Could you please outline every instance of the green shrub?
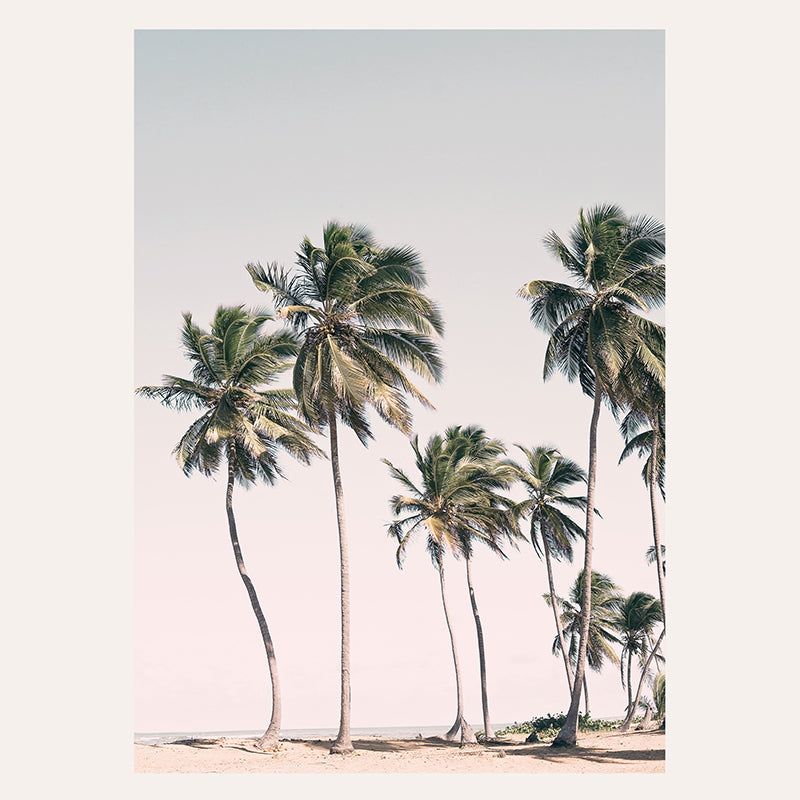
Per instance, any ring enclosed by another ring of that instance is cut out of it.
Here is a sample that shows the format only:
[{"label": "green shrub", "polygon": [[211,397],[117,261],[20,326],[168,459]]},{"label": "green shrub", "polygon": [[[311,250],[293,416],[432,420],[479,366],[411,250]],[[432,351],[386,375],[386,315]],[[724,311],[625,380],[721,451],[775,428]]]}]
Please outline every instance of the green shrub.
[{"label": "green shrub", "polygon": [[[536,717],[528,721],[521,723],[516,722],[504,729],[497,732],[498,737],[513,734],[523,734],[527,736],[536,731],[538,739],[554,738],[562,727],[566,719],[566,714],[560,713]],[[587,715],[581,715],[579,719],[579,731],[590,732],[611,731],[618,727],[621,721],[596,720]]]}]

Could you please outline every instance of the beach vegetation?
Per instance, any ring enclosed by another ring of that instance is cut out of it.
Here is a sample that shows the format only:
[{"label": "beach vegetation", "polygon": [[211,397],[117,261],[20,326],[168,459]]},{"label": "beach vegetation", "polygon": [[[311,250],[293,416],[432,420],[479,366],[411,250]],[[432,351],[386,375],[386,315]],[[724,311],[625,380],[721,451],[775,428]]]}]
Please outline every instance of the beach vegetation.
[{"label": "beach vegetation", "polygon": [[[557,714],[549,713],[521,723],[516,722],[497,732],[498,737],[514,735],[526,735],[530,741],[538,741],[553,740],[566,721],[566,714],[562,712]],[[588,714],[579,715],[579,730],[583,732],[599,732],[615,730],[619,723],[615,720],[606,720],[594,719]]]}]

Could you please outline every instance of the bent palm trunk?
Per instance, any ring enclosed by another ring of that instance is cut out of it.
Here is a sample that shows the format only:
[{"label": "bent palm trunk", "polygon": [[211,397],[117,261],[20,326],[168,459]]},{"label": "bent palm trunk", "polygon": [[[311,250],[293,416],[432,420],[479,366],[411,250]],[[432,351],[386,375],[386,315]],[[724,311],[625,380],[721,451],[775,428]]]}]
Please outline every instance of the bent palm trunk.
[{"label": "bent palm trunk", "polygon": [[259,747],[263,749],[277,749],[279,741],[281,713],[281,698],[275,653],[272,639],[253,584],[246,570],[238,537],[232,502],[235,473],[235,443],[231,440],[228,444],[228,475],[226,497],[226,508],[230,537],[238,570],[246,589],[261,632],[262,640],[266,651],[272,689],[272,712],[268,729],[258,741]]},{"label": "bent palm trunk", "polygon": [[340,552],[341,618],[341,678],[340,723],[338,735],[331,748],[330,753],[348,753],[354,750],[351,739],[350,724],[351,697],[350,676],[350,601],[349,556],[343,505],[343,495],[339,463],[338,440],[335,412],[329,407],[328,413],[331,453],[331,461],[335,493]]},{"label": "bent palm trunk", "polygon": [[586,665],[586,657],[591,606],[591,583],[593,536],[593,518],[597,454],[597,427],[602,395],[602,391],[599,381],[595,377],[595,387],[593,409],[590,426],[589,445],[589,461],[587,479],[587,496],[585,538],[585,553],[583,573],[583,594],[581,606],[581,617],[579,646],[570,706],[564,724],[552,743],[553,747],[575,746],[577,742],[577,732],[580,700]]},{"label": "bent palm trunk", "polygon": [[455,640],[446,601],[443,562],[443,554],[440,554],[438,567],[442,600],[446,624],[450,638],[455,672],[457,695],[457,712],[456,719],[453,725],[443,738],[449,741],[454,741],[460,729],[461,733],[461,745],[477,743],[477,739],[472,729],[463,717],[462,687],[459,662]]},{"label": "bent palm trunk", "polygon": [[481,622],[476,602],[474,590],[471,579],[470,564],[470,558],[466,557],[466,573],[470,599],[476,627],[478,644],[480,669],[482,700],[482,705],[484,728],[484,735],[486,740],[492,739],[496,736],[491,726],[488,707],[488,697],[486,673],[484,641]]}]

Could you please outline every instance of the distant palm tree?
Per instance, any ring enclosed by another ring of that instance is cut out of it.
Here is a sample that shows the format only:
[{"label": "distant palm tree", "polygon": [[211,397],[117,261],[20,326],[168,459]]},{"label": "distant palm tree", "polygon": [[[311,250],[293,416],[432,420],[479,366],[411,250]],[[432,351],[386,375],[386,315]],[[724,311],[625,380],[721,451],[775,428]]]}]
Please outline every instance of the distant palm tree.
[{"label": "distant palm tree", "polygon": [[586,482],[586,472],[571,460],[562,456],[555,448],[542,446],[529,450],[520,445],[516,445],[526,456],[525,467],[517,466],[518,476],[528,492],[529,498],[517,505],[517,514],[530,517],[530,539],[535,551],[540,558],[544,555],[549,585],[550,605],[553,611],[559,647],[563,657],[570,693],[573,687],[573,677],[557,606],[553,577],[551,557],[558,560],[564,558],[571,563],[573,556],[573,543],[583,536],[583,529],[561,509],[585,509],[586,497],[567,496],[566,491],[575,484]]},{"label": "distant palm tree", "polygon": [[655,707],[655,713],[656,719],[664,719],[666,714],[666,678],[664,672],[659,672],[656,676],[653,682],[653,699]]},{"label": "distant palm tree", "polygon": [[[434,435],[430,437],[424,452],[420,451],[418,437],[411,440],[420,481],[418,486],[400,469],[384,459],[391,474],[410,494],[394,496],[390,501],[393,514],[398,518],[389,527],[389,533],[398,539],[397,564],[402,566],[406,548],[411,538],[419,528],[427,533],[427,550],[439,574],[442,603],[451,644],[456,680],[457,710],[455,723],[444,737],[453,741],[461,730],[461,745],[475,742],[476,738],[463,713],[463,700],[459,659],[445,594],[444,557],[448,551],[456,557],[469,557],[474,542],[481,541],[502,556],[498,540],[515,534],[516,523],[511,510],[513,503],[498,495],[495,490],[506,486],[515,477],[512,467],[468,456],[465,452],[464,439],[457,427],[448,431],[449,436]],[[474,594],[468,578],[473,602]],[[473,604],[473,611],[477,615],[477,606]]]},{"label": "distant palm tree", "polygon": [[420,256],[409,247],[380,247],[366,227],[329,222],[324,229],[322,247],[314,246],[307,237],[301,242],[293,275],[277,265],[248,264],[247,268],[257,289],[271,293],[279,315],[288,319],[303,339],[292,375],[300,416],[316,429],[328,428],[340,550],[341,610],[341,683],[339,732],[330,752],[347,753],[353,750],[350,729],[350,589],[349,554],[339,456],[337,418],[353,430],[364,446],[372,436],[365,410],[371,406],[383,420],[410,435],[412,414],[404,398],[407,393],[425,405],[431,406],[400,368],[405,366],[428,380],[440,381],[443,368],[438,349],[431,336],[444,332],[439,309],[420,291],[427,284]]},{"label": "distant palm tree", "polygon": [[[584,572],[592,576],[593,516],[596,474],[596,433],[601,403],[604,398],[612,407],[619,404],[616,389],[622,366],[634,359],[659,382],[664,382],[663,361],[650,349],[649,341],[656,324],[635,313],[663,304],[665,291],[664,266],[658,263],[664,254],[664,227],[659,221],[645,217],[629,217],[617,206],[603,205],[580,212],[578,222],[571,231],[569,246],[552,230],[543,243],[577,282],[578,286],[543,280],[530,281],[519,290],[520,296],[531,301],[531,322],[550,334],[544,362],[544,379],[561,370],[570,380],[578,379],[584,393],[593,398],[593,410],[590,424],[585,535]],[[585,666],[590,607],[590,579],[584,589],[582,625],[575,677],[570,706],[563,727],[552,743],[555,747],[576,745],[580,695]]]},{"label": "distant palm tree", "polygon": [[254,587],[247,573],[238,537],[232,502],[234,481],[246,486],[258,480],[272,484],[281,474],[277,459],[281,449],[307,464],[313,455],[324,455],[308,437],[309,429],[292,414],[295,404],[293,390],[263,389],[288,367],[299,346],[292,334],[285,331],[263,335],[260,330],[272,317],[264,313],[250,313],[239,307],[218,307],[209,333],[194,325],[190,314],[183,314],[182,346],[193,367],[191,380],[165,375],[161,386],[142,386],[135,391],[139,395],[159,400],[167,407],[183,410],[199,409],[203,412],[183,436],[173,452],[186,476],[196,470],[208,477],[227,462],[226,510],[230,537],[239,574],[245,586],[260,629],[267,656],[272,688],[272,713],[269,727],[258,742],[264,750],[278,747],[281,713],[281,698],[274,645]]},{"label": "distant palm tree", "polygon": [[652,635],[654,627],[663,620],[660,602],[654,597],[644,592],[635,592],[622,600],[613,618],[613,625],[618,633],[622,650],[620,662],[620,673],[623,685],[627,687],[628,703],[626,709],[626,721],[630,718],[638,703],[638,696],[634,700],[632,688],[632,666],[634,659],[639,661],[642,672],[646,671],[647,656],[654,651],[656,660],[660,660]]},{"label": "distant palm tree", "polygon": [[[619,665],[619,659],[612,647],[613,644],[619,644],[614,625],[621,597],[619,589],[610,577],[602,573],[594,572],[591,579],[591,609],[586,657],[588,667],[595,671],[599,672],[606,660]],[[568,641],[568,654],[571,665],[576,663],[579,649],[584,583],[582,570],[572,585],[567,599],[557,597],[555,601],[560,611],[560,622]],[[582,680],[583,691],[585,698],[585,714],[589,714],[588,684],[584,673]],[[552,651],[555,656],[562,648],[562,641],[557,635],[552,646]],[[547,604],[551,604],[551,596],[547,594],[542,596]]]}]

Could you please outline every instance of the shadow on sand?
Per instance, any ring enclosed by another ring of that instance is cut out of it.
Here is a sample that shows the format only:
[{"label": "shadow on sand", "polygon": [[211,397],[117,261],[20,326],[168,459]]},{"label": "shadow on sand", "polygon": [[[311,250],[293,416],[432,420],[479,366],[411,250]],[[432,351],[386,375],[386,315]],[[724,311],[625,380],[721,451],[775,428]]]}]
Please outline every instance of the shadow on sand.
[{"label": "shadow on sand", "polygon": [[[398,739],[364,738],[352,740],[355,750],[391,753],[413,752],[429,749],[446,749],[460,752],[465,756],[485,753],[500,757],[530,757],[554,763],[578,760],[599,763],[618,761],[665,761],[665,749],[608,749],[579,744],[575,747],[554,748],[548,743],[537,743],[533,744],[495,739],[479,745],[469,745],[463,748],[458,741],[452,742],[439,737],[413,739]],[[255,739],[208,739],[190,738],[170,743],[202,749],[224,748],[265,755],[269,753],[258,748]],[[313,749],[328,753],[333,740],[300,740],[284,739],[285,742],[301,743]],[[623,735],[634,744],[638,732],[628,732]],[[649,731],[650,735],[660,731]]]}]

